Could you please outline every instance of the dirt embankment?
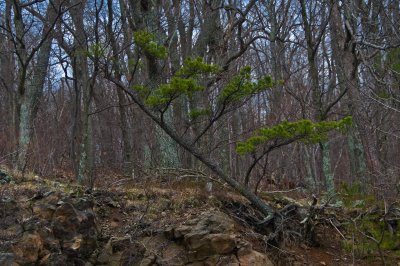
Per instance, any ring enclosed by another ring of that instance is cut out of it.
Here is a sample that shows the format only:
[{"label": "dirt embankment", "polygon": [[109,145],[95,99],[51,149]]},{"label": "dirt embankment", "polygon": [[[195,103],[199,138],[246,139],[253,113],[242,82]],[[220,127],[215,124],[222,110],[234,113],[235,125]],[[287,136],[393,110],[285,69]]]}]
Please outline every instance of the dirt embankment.
[{"label": "dirt embankment", "polygon": [[[277,236],[274,230],[261,223],[262,217],[241,197],[223,187],[217,188],[210,195],[199,180],[184,181],[158,180],[135,182],[111,182],[92,190],[86,190],[82,187],[66,182],[48,180],[37,177],[20,179],[8,177],[0,186],[0,265],[199,265],[348,265],[353,263],[357,265],[371,265],[370,262],[358,260],[351,254],[344,251],[342,245],[342,232],[333,226],[317,226],[313,240],[318,246],[309,245],[300,241],[304,232],[301,222],[308,214],[309,207],[306,200],[295,200],[298,207],[296,214],[286,216],[288,220],[283,222],[284,232]],[[290,204],[291,198],[275,197],[268,200],[277,208]]]}]

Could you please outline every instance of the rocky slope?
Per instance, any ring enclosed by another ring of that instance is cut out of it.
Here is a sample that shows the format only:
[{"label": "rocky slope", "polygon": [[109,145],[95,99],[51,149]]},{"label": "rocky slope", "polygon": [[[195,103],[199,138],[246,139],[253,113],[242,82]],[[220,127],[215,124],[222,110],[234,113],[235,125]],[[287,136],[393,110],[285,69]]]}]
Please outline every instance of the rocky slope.
[{"label": "rocky slope", "polygon": [[[313,240],[318,246],[308,245],[304,239],[304,218],[310,214],[310,206],[308,200],[296,200],[297,211],[285,217],[281,227],[274,230],[258,222],[263,218],[251,207],[247,201],[223,186],[216,187],[211,195],[205,188],[206,181],[199,179],[182,180],[159,178],[148,180],[137,180],[106,178],[92,190],[88,190],[64,179],[56,181],[33,176],[22,178],[0,172],[0,265],[14,266],[23,265],[196,265],[267,265],[381,265],[379,258],[372,260],[355,257],[354,253],[346,252],[343,246],[344,238],[352,240],[346,235],[344,223],[340,224],[337,218],[340,213],[332,209],[315,213],[315,219]],[[263,196],[265,200],[278,209],[291,205],[291,198]],[[395,262],[397,252],[383,254]],[[277,230],[281,232],[278,237]]]},{"label": "rocky slope", "polygon": [[[209,200],[206,196],[202,199],[188,196],[180,200],[179,195],[171,194],[166,189],[157,195],[152,191],[128,189],[123,192],[94,190],[84,192],[79,188],[35,177],[31,180],[20,182],[7,182],[0,187],[0,217],[0,265],[178,265],[273,265],[266,255],[254,250],[251,243],[244,238],[238,230],[238,225],[226,214],[214,208],[204,207],[208,204],[200,200]],[[192,211],[185,214],[188,205]],[[171,215],[178,215],[178,219],[171,217]]]}]

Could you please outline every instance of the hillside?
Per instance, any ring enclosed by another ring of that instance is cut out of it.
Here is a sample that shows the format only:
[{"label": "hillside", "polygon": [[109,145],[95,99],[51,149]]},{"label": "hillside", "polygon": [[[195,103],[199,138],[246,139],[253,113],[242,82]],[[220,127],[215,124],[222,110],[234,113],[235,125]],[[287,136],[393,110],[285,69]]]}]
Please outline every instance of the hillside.
[{"label": "hillside", "polygon": [[[279,209],[289,206],[295,206],[295,210],[288,209],[280,230],[261,223],[262,217],[245,199],[217,183],[212,193],[205,190],[206,179],[149,178],[140,180],[122,179],[112,182],[106,180],[91,190],[61,179],[53,180],[31,175],[23,178],[3,172],[0,194],[1,214],[0,225],[0,265],[222,265],[381,265],[378,249],[371,249],[371,254],[358,255],[344,246],[354,234],[344,225],[347,218],[362,214],[361,210],[353,209],[353,214],[343,208],[311,203],[300,193],[291,192],[297,199],[292,199],[277,192],[264,197],[270,204]],[[399,259],[399,241],[396,249],[382,251],[385,261],[390,265]],[[305,241],[305,218],[310,216],[310,211],[314,213],[311,241]],[[399,234],[393,226],[394,234]]]}]

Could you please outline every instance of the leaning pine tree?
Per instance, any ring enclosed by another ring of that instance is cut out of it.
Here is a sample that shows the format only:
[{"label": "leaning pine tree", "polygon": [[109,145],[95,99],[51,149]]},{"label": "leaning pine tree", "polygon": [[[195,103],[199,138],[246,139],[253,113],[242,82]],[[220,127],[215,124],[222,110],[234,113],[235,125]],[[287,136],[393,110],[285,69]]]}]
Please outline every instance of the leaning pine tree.
[{"label": "leaning pine tree", "polygon": [[[239,193],[248,199],[265,217],[263,223],[279,220],[280,213],[258,197],[253,191],[230,176],[215,162],[202,152],[198,146],[198,142],[212,127],[214,123],[241,106],[254,95],[271,89],[280,81],[274,81],[268,76],[255,79],[252,75],[251,67],[247,66],[242,67],[229,81],[222,82],[222,76],[226,70],[214,64],[205,63],[202,58],[188,58],[178,70],[169,78],[167,83],[149,86],[142,84],[128,85],[113,77],[115,69],[107,73],[107,77],[130,96],[133,101],[140,107],[142,111],[164,130],[174,141],[190,153]],[[315,122],[308,120],[301,120],[292,122],[284,121],[277,125],[264,127],[255,132],[253,136],[237,144],[237,152],[241,154],[254,153],[258,152],[255,161],[259,160],[271,150],[299,141],[309,144],[322,142],[328,138],[328,133],[333,130],[344,132],[351,126],[352,120],[350,116],[337,121],[329,121]],[[189,116],[192,122],[202,116],[207,121],[196,136],[186,137],[180,136],[171,124],[167,122],[166,115],[175,102],[182,97],[193,100],[201,93],[213,94],[215,100],[203,109],[192,110]],[[134,34],[134,39],[138,53],[144,53],[148,57],[161,61],[168,57],[166,48],[157,44],[153,35],[144,31],[139,31]],[[129,73],[130,77],[135,73]]]}]

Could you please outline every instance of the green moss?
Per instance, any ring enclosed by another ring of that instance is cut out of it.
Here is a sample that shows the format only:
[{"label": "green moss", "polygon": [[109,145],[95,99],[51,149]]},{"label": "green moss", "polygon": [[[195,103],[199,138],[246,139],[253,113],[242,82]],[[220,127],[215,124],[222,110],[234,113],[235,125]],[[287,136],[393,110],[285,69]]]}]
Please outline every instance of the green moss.
[{"label": "green moss", "polygon": [[344,241],[343,241],[342,245],[342,249],[346,252],[351,253],[353,249],[353,242],[350,240],[346,240]]},{"label": "green moss", "polygon": [[[392,234],[389,231],[387,225],[381,217],[377,215],[368,215],[364,217],[357,221],[357,224],[350,227],[349,226],[347,230],[356,234],[357,236],[357,241],[354,246],[354,248],[360,256],[370,255],[374,255],[378,254],[379,249],[384,250],[398,250],[400,247],[400,232],[398,231]],[[364,234],[360,234],[361,231]]]},{"label": "green moss", "polygon": [[347,240],[343,242],[343,249],[347,252],[354,250],[355,254],[360,257],[368,257],[373,258],[379,255],[379,251],[386,251],[388,250],[395,251],[400,249],[400,230],[389,231],[389,225],[385,219],[385,215],[383,209],[382,203],[375,197],[364,192],[360,182],[357,182],[351,185],[343,184],[341,185],[340,194],[345,207],[350,208],[356,208],[362,210],[362,215],[358,215],[349,223],[345,226],[346,232],[355,237],[354,242]]},{"label": "green moss", "polygon": [[363,186],[361,182],[356,182],[350,185],[349,185],[345,183],[341,184],[340,191],[340,193],[344,206],[348,208],[357,208],[365,210],[369,207],[370,207],[379,203],[373,195],[368,195],[363,192]]}]

